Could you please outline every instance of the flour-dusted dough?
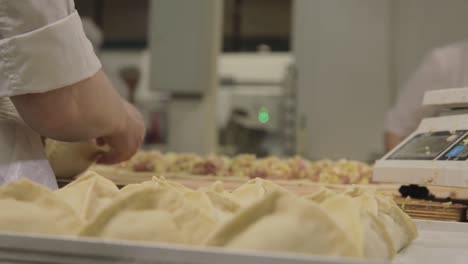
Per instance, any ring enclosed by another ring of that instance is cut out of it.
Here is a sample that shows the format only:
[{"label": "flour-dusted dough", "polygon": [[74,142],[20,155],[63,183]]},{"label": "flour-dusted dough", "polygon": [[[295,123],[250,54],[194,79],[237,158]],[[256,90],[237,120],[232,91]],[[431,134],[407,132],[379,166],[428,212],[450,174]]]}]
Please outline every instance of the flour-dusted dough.
[{"label": "flour-dusted dough", "polygon": [[166,178],[162,177],[152,177],[152,181],[159,184],[162,187],[171,189],[175,191],[182,192],[182,193],[185,192],[192,191],[192,189],[188,188],[183,185],[173,181],[168,181]]},{"label": "flour-dusted dough", "polygon": [[210,234],[212,230],[218,226],[218,221],[213,217],[214,213],[210,200],[206,197],[205,204],[201,204],[199,197],[191,195],[181,192],[167,185],[163,186],[159,183],[155,182],[143,184],[138,188],[134,188],[124,193],[122,197],[113,201],[113,203],[101,211],[97,217],[80,233],[84,236],[94,236],[99,237],[176,243],[199,244]]},{"label": "flour-dusted dough", "polygon": [[100,237],[111,239],[125,240],[148,241],[166,243],[182,243],[186,242],[182,233],[175,224],[173,216],[169,212],[161,210],[143,210],[141,211],[124,211],[117,217],[101,230]]},{"label": "flour-dusted dough", "polygon": [[197,204],[186,199],[183,207],[173,213],[175,222],[185,236],[187,244],[200,245],[219,225],[219,221],[213,215],[213,213],[208,213],[204,210],[200,208]]},{"label": "flour-dusted dough", "polygon": [[186,241],[183,233],[177,226],[174,218],[172,214],[184,205],[184,198],[178,193],[165,189],[149,187],[145,187],[133,192],[117,200],[112,204],[101,211],[80,233],[81,236],[99,237],[113,239],[140,240],[147,241],[174,243],[185,243]]},{"label": "flour-dusted dough", "polygon": [[0,212],[2,212],[0,219],[0,231],[49,234],[56,235],[75,235],[82,228],[83,223],[73,209],[59,199],[49,190],[28,180],[21,180],[0,187]]},{"label": "flour-dusted dough", "polygon": [[191,190],[183,193],[185,199],[192,204],[208,215],[216,219],[216,215],[215,208],[209,197],[206,193],[206,192],[196,190],[198,191]]},{"label": "flour-dusted dough", "polygon": [[287,190],[271,181],[265,180],[258,178],[251,180],[246,183],[242,185],[232,192],[233,199],[243,207],[249,206],[262,198],[267,194],[271,192],[276,191],[288,192]]},{"label": "flour-dusted dough", "polygon": [[336,222],[346,233],[349,238],[349,240],[354,242],[353,244],[355,247],[356,252],[359,252],[359,257],[364,257],[364,229],[363,222],[361,218],[360,209],[358,204],[350,197],[343,194],[337,194],[323,201],[321,205],[325,210]]},{"label": "flour-dusted dough", "polygon": [[325,187],[321,186],[320,185],[320,189],[313,193],[309,194],[303,196],[303,198],[319,203],[321,203],[327,199],[337,194],[336,192]]},{"label": "flour-dusted dough", "polygon": [[315,195],[309,197],[315,197],[326,210],[344,229],[348,231],[359,250],[366,258],[381,259],[391,259],[396,253],[392,245],[391,238],[382,221],[377,217],[378,211],[377,203],[374,194],[359,192],[347,192],[344,194],[338,194],[325,190],[321,190]]},{"label": "flour-dusted dough", "polygon": [[125,195],[138,190],[145,187],[153,187],[158,188],[161,186],[157,183],[152,181],[146,181],[139,183],[129,184],[120,189],[120,193],[124,195]]},{"label": "flour-dusted dough", "polygon": [[351,240],[346,231],[319,205],[291,194],[279,191],[272,191],[250,206],[243,209],[223,225],[204,243],[210,246],[219,246],[231,248],[291,252],[324,255],[356,257],[362,256],[362,252],[356,249],[355,242]]},{"label": "flour-dusted dough", "polygon": [[228,196],[224,195],[222,193],[211,191],[207,191],[206,194],[210,200],[213,206],[216,215],[215,216],[217,220],[221,223],[224,222],[229,219],[241,208],[240,205]]},{"label": "flour-dusted dough", "polygon": [[136,190],[145,186],[151,186],[159,188],[165,188],[181,193],[190,192],[188,191],[193,191],[192,189],[188,188],[183,185],[173,181],[169,181],[164,177],[159,177],[153,176],[152,175],[151,180],[138,183],[129,184],[125,186],[121,189],[121,193],[127,193]]},{"label": "flour-dusted dough", "polygon": [[402,249],[410,244],[418,235],[416,226],[410,217],[403,212],[396,204],[391,197],[384,196],[372,191],[366,190],[359,189],[348,191],[347,195],[351,196],[360,206],[360,210],[366,227],[365,232],[367,238],[365,246],[366,256],[369,257],[392,258]]},{"label": "flour-dusted dough", "polygon": [[225,199],[218,194],[211,191],[193,190],[175,182],[167,181],[166,179],[154,177],[152,181],[149,181],[138,184],[127,185],[120,192],[125,195],[134,192],[138,192],[144,188],[150,187],[158,189],[163,189],[170,192],[176,193],[181,197],[182,201],[177,209],[171,211],[173,217],[176,224],[180,230],[186,237],[186,243],[193,244],[198,244],[205,240],[212,230],[227,218],[232,215],[233,211],[237,210],[239,207],[235,202]]},{"label": "flour-dusted dough", "polygon": [[88,169],[93,163],[95,158],[98,153],[108,151],[109,147],[100,147],[90,142],[63,142],[47,139],[45,148],[47,157],[57,178],[70,178],[74,177]]},{"label": "flour-dusted dough", "polygon": [[252,180],[232,192],[224,190],[222,183],[217,182],[210,186],[193,190],[164,178],[154,178],[150,181],[129,185],[118,191],[115,184],[93,172],[87,172],[63,189],[52,192],[38,185],[25,180],[0,187],[0,210],[7,213],[0,217],[0,231],[26,232],[51,234],[74,235],[112,239],[215,246],[230,248],[352,257],[390,259],[417,237],[416,225],[393,201],[391,197],[384,196],[372,191],[355,188],[340,193],[323,188],[314,193],[300,197],[272,182],[260,179]]},{"label": "flour-dusted dough", "polygon": [[391,238],[384,224],[377,216],[372,214],[365,210],[361,210],[361,216],[362,224],[364,228],[363,232],[364,240],[364,257],[372,259],[391,259],[397,254],[392,244]]},{"label": "flour-dusted dough", "polygon": [[236,202],[234,196],[229,192],[225,190],[222,182],[217,181],[210,186],[198,188],[197,192],[204,193],[211,203],[211,206],[214,211],[215,218],[220,222],[223,222],[232,217],[232,215],[240,209],[240,204]]},{"label": "flour-dusted dough", "polygon": [[392,239],[393,246],[396,252],[398,252],[405,247],[411,243],[418,235],[417,227],[410,217],[405,213],[401,210],[391,197],[387,197],[380,195],[376,195],[375,197],[377,201],[379,210],[378,218],[383,222],[385,227],[390,235]]},{"label": "flour-dusted dough", "polygon": [[83,220],[88,221],[95,217],[102,209],[109,205],[112,201],[120,196],[119,190],[115,184],[109,180],[91,171],[88,171],[82,175],[76,180],[59,190],[55,191],[55,195],[60,199],[68,203],[78,214]]}]

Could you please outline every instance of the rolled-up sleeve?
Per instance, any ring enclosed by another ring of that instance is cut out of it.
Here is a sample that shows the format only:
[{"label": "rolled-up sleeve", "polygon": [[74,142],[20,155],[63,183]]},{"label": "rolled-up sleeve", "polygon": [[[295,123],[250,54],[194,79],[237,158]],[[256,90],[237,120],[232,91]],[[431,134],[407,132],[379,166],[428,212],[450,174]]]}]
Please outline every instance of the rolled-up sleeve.
[{"label": "rolled-up sleeve", "polygon": [[61,0],[22,0],[18,1],[0,0],[0,97],[7,97],[24,94],[46,92],[72,84],[91,77],[101,68],[101,64],[84,32],[80,17],[74,7],[73,1]]}]

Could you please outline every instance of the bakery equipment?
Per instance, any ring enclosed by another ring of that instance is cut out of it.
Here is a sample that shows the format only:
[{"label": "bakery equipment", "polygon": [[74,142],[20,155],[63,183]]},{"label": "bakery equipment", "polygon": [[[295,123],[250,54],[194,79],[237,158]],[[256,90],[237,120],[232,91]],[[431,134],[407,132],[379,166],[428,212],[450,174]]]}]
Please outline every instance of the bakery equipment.
[{"label": "bakery equipment", "polygon": [[[221,144],[230,146],[235,152],[229,154],[251,153],[260,156],[265,156],[273,154],[281,155],[282,150],[276,151],[281,145],[279,141],[280,133],[282,129],[282,122],[280,110],[280,104],[283,98],[283,91],[281,87],[265,87],[252,85],[252,87],[237,87],[231,94],[231,102],[232,106],[226,126],[221,131]],[[235,84],[241,86],[244,84]]]},{"label": "bakery equipment", "polygon": [[220,130],[220,142],[224,153],[232,155],[243,153],[253,153],[259,156],[272,155],[284,155],[285,150],[283,138],[283,132],[286,126],[285,121],[286,112],[283,104],[286,100],[287,92],[286,81],[288,73],[288,67],[292,61],[290,53],[280,53],[260,52],[258,53],[223,53],[219,59],[219,75],[221,79],[218,96],[217,115],[217,125]]},{"label": "bakery equipment", "polygon": [[[435,117],[424,118],[417,129],[401,143],[381,159],[376,162],[374,169],[373,181],[404,184],[411,184],[401,186],[399,192],[404,197],[411,197],[425,200],[397,200],[400,206],[410,215],[414,218],[434,219],[448,221],[466,221],[466,207],[459,204],[450,204],[454,202],[467,205],[468,168],[468,88],[458,88],[433,91],[426,92],[422,104],[427,111],[438,113]],[[433,200],[446,203],[433,203],[427,200]]]},{"label": "bakery equipment", "polygon": [[417,129],[400,144],[381,159],[376,162],[373,180],[383,182],[391,182],[458,187],[468,188],[468,88],[459,88],[426,92],[423,102],[424,107],[431,108],[441,114],[434,117],[424,118]]}]

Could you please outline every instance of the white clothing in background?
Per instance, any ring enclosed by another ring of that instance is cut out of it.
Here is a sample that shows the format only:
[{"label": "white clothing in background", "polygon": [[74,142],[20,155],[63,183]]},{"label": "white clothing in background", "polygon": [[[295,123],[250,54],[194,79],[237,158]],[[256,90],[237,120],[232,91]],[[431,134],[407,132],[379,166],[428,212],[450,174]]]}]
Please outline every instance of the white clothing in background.
[{"label": "white clothing in background", "polygon": [[462,42],[433,50],[424,60],[420,66],[411,77],[400,93],[395,105],[387,114],[385,126],[386,131],[405,137],[412,133],[418,126],[422,118],[437,115],[437,111],[432,108],[422,107],[423,96],[426,91],[443,89],[468,87],[468,42]]}]

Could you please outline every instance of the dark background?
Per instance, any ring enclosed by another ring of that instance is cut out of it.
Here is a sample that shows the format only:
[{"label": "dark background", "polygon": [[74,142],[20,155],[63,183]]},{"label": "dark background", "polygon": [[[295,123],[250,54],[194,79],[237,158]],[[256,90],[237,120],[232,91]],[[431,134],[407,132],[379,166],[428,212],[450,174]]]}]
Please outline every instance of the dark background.
[{"label": "dark background", "polygon": [[[229,52],[248,51],[254,51],[262,44],[268,45],[273,51],[288,51],[290,48],[291,20],[292,0],[225,0],[224,7],[224,18],[223,51]],[[150,5],[150,0],[75,0],[76,8],[82,16],[91,17],[101,29],[104,35],[104,49],[118,48],[133,49],[143,48],[147,46],[147,36]]]}]

